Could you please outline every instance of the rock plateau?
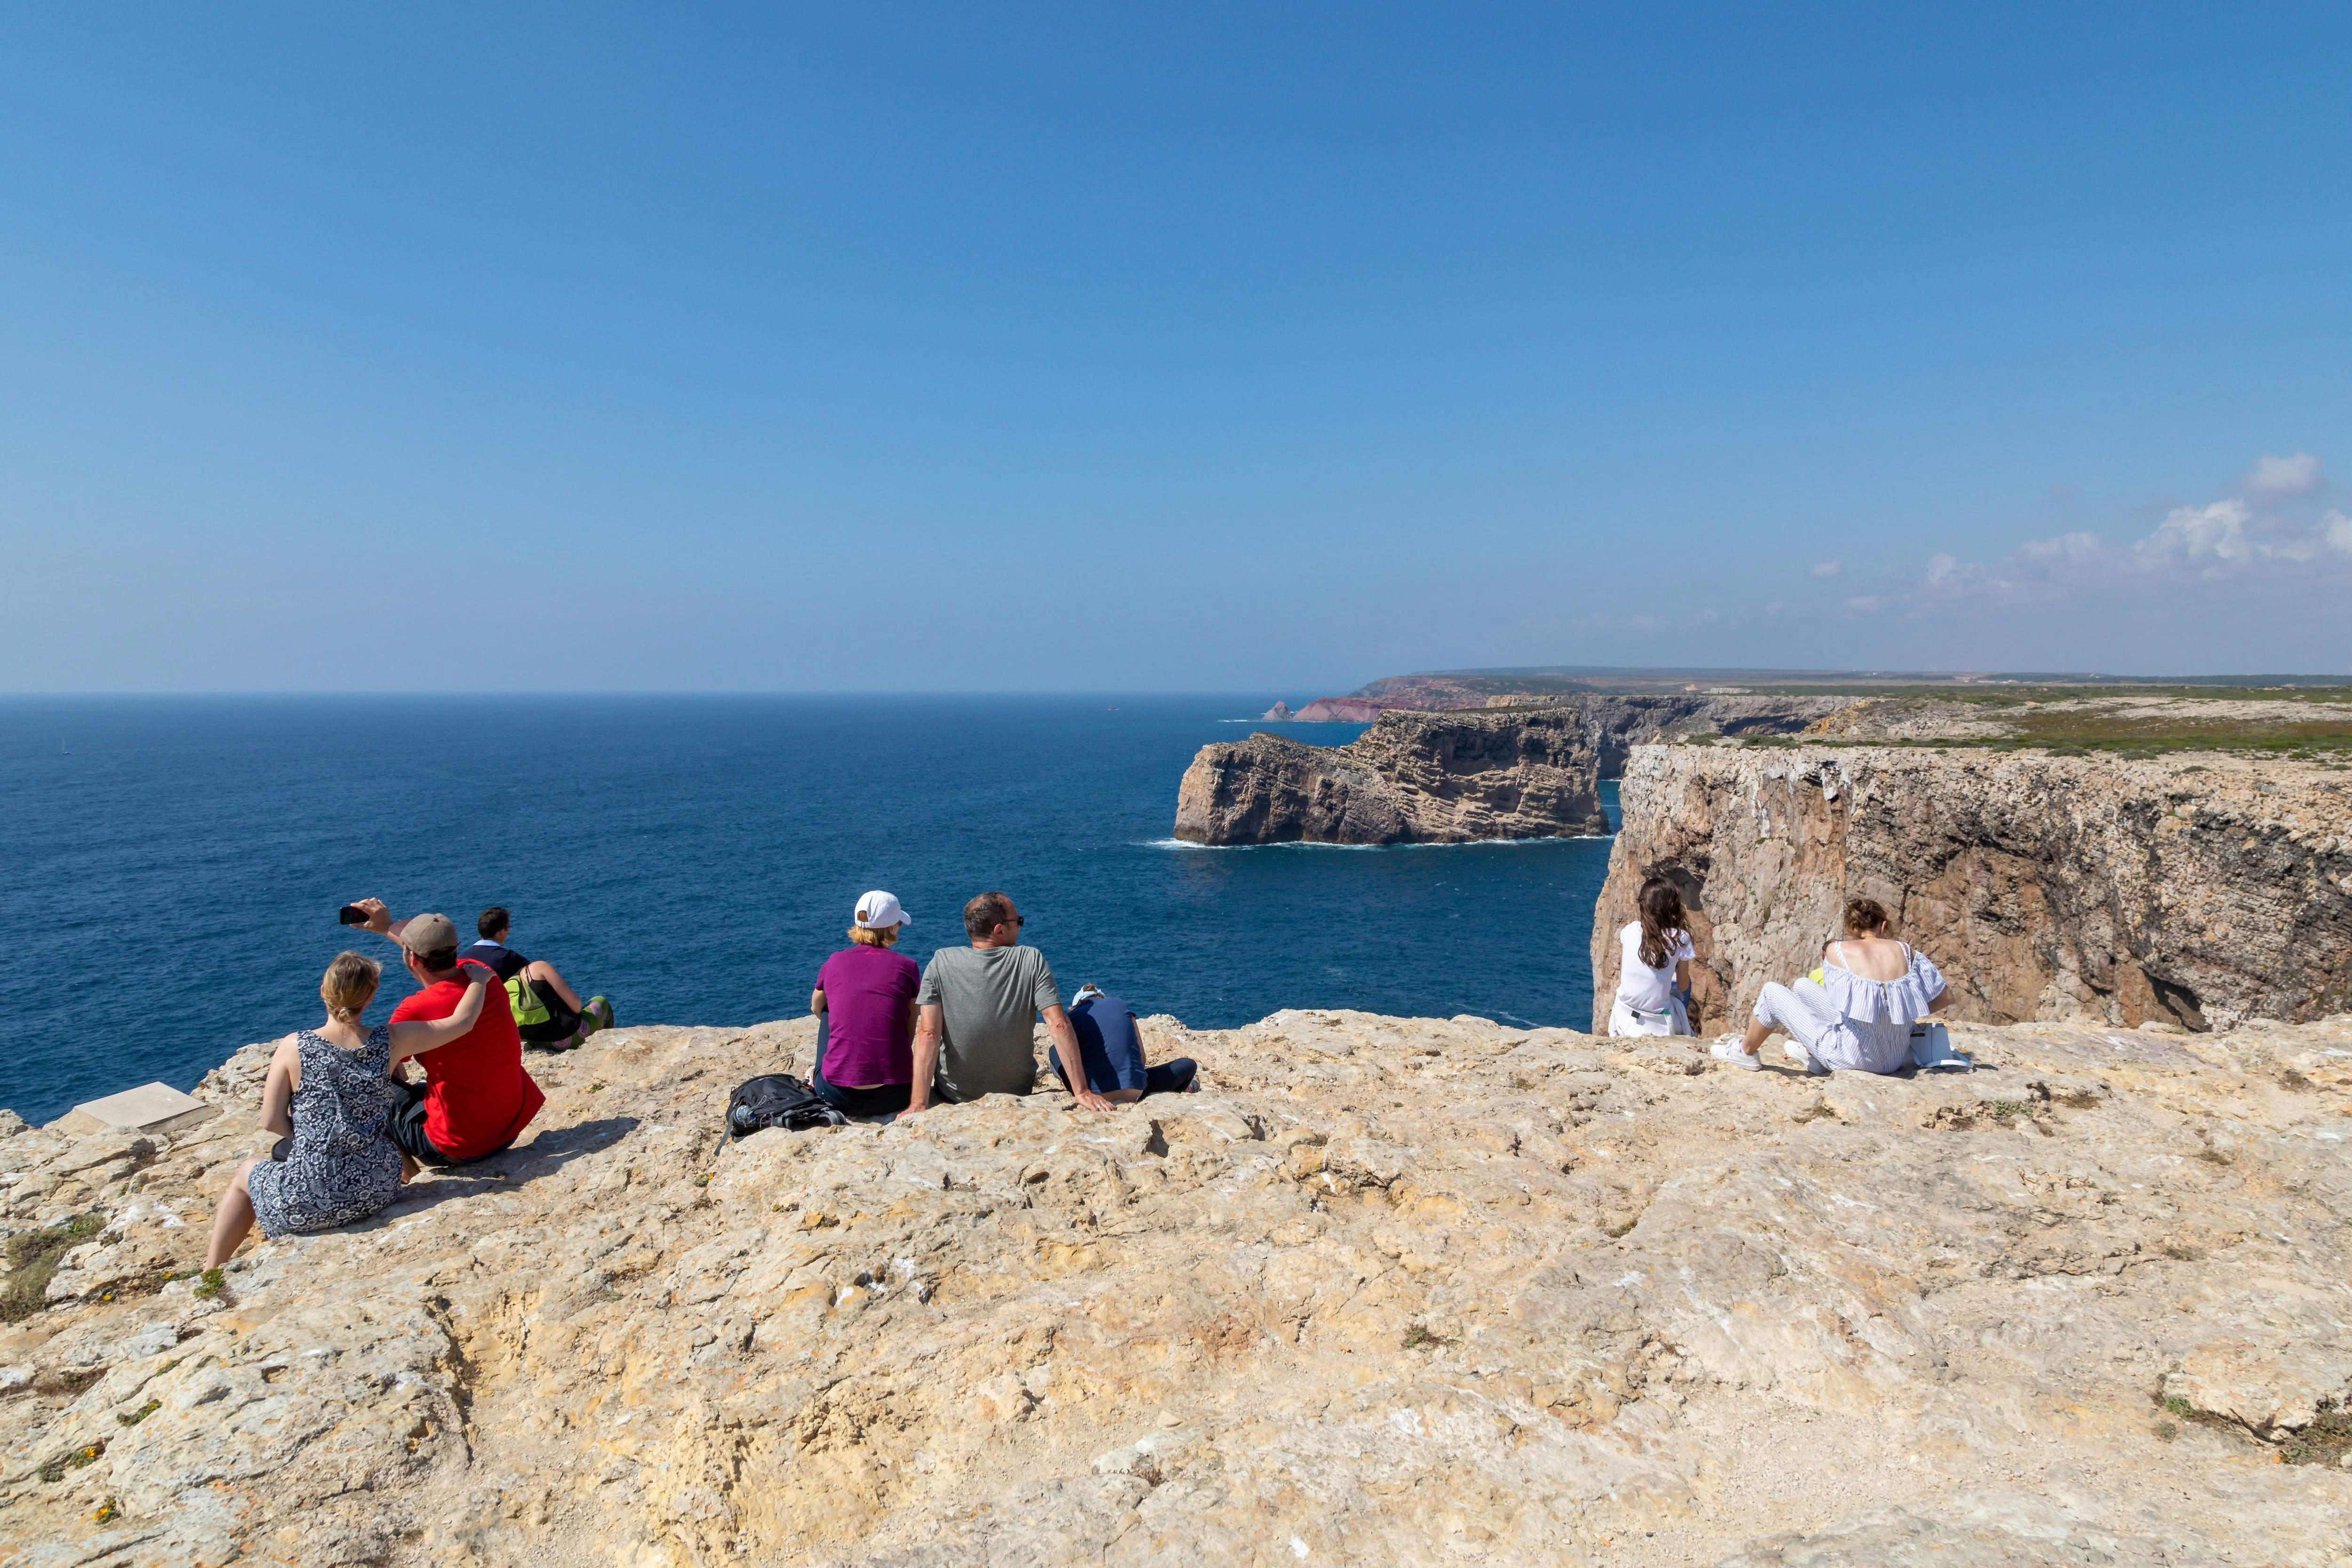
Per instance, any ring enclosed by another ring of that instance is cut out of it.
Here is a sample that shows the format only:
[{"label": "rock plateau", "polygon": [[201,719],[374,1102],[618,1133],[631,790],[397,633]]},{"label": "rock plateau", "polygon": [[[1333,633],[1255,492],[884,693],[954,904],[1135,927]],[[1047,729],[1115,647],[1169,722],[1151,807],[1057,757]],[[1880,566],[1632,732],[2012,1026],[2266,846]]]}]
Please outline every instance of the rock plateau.
[{"label": "rock plateau", "polygon": [[2341,1563],[2352,1555],[2352,1019],[2198,1037],[2067,1024],[1957,1028],[1982,1071],[1908,1080],[1714,1070],[1684,1041],[1621,1041],[1489,1024],[1294,1011],[1222,1035],[1150,1019],[1157,1044],[1200,1059],[1209,1092],[1095,1115],[1047,1096],[941,1108],[909,1124],[720,1140],[727,1087],[807,1055],[809,1025],[611,1030],[575,1054],[535,1062],[550,1102],[523,1148],[415,1185],[387,1214],[349,1229],[249,1246],[211,1295],[185,1276],[234,1159],[269,1142],[254,1125],[267,1046],[247,1047],[198,1090],[226,1113],[173,1141],[23,1130],[0,1141],[11,1227],[90,1217],[32,1315],[0,1333],[0,1558],[26,1568],[199,1564],[950,1564],[1708,1563],[1739,1566]]}]

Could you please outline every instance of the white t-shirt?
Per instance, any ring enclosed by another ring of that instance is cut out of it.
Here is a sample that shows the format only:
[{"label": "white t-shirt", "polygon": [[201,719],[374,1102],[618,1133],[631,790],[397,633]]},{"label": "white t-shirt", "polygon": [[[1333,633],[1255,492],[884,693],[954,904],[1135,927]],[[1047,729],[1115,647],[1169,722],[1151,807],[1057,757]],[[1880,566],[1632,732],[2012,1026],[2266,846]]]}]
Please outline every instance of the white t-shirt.
[{"label": "white t-shirt", "polygon": [[1639,922],[1628,924],[1620,934],[1622,960],[1615,998],[1628,1007],[1654,1013],[1667,1010],[1671,1003],[1676,962],[1695,959],[1695,949],[1687,931],[1677,930],[1668,934],[1670,947],[1665,967],[1654,968],[1643,963],[1640,953],[1643,929]]}]

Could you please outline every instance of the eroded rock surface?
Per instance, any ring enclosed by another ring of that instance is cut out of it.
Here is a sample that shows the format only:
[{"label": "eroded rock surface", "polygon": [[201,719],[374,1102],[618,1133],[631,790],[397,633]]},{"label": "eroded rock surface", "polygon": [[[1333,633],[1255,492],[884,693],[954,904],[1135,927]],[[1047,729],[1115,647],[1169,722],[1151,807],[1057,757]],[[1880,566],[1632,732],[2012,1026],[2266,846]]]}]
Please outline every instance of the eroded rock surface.
[{"label": "eroded rock surface", "polygon": [[[1839,711],[1853,698],[1691,695],[1572,696],[1471,710],[1367,709],[1358,717],[1378,721],[1349,746],[1319,747],[1265,733],[1202,747],[1180,783],[1175,834],[1192,841],[1220,845],[1304,841],[1373,844],[1600,835],[1610,831],[1597,795],[1598,781],[1621,772],[1633,746],[1687,735],[1793,735]],[[1320,702],[1296,716],[1301,721],[1341,716],[1315,712]]]},{"label": "eroded rock surface", "polygon": [[1633,747],[1696,735],[1748,736],[1791,735],[1831,721],[1859,700],[1850,696],[1778,696],[1738,695],[1671,694],[1652,695],[1579,695],[1552,700],[1547,704],[1578,715],[1597,754],[1601,777],[1621,777]]},{"label": "eroded rock surface", "polygon": [[1765,980],[1787,980],[1814,966],[1848,896],[1873,896],[1893,912],[1901,935],[1933,956],[1958,990],[1957,1017],[1993,1021],[2076,1016],[2130,1026],[2152,1019],[2200,1030],[2252,1017],[2309,1019],[2352,1008],[2352,776],[2316,765],[2196,752],[2164,759],[1866,747],[1774,750],[1677,746],[1636,750],[1620,789],[1623,820],[1592,931],[1597,1027],[1604,1027],[1620,957],[1617,938],[1644,873],[1655,869],[1682,886],[1702,956],[1696,995],[1705,1018],[1742,1019]]},{"label": "eroded rock surface", "polygon": [[1597,798],[1598,754],[1580,717],[1568,714],[1397,713],[1384,713],[1373,727],[1345,747],[1319,747],[1265,733],[1202,747],[1180,783],[1174,832],[1179,839],[1216,845],[1303,841],[1370,844],[1596,835],[1609,831]]},{"label": "eroded rock surface", "polygon": [[0,1555],[11,1563],[1153,1563],[2335,1564],[2352,1552],[2352,1429],[2331,1426],[2351,1395],[2352,1019],[2188,1038],[2063,1024],[1956,1030],[1984,1071],[1911,1080],[1713,1070],[1684,1043],[1297,1011],[1218,1035],[1150,1019],[1156,1047],[1199,1058],[1210,1092],[1091,1116],[1045,1096],[941,1108],[910,1124],[719,1140],[726,1089],[808,1053],[808,1026],[612,1030],[571,1057],[533,1060],[551,1098],[531,1142],[498,1160],[420,1181],[388,1214],[353,1229],[248,1247],[208,1301],[184,1278],[234,1157],[268,1143],[253,1126],[268,1046],[248,1047],[201,1089],[228,1110],[183,1141],[140,1149],[36,1131],[0,1139],[12,1226],[95,1213],[103,1228],[45,1309],[0,1333]]},{"label": "eroded rock surface", "polygon": [[1324,697],[1312,700],[1292,716],[1299,723],[1371,723],[1391,705],[1370,700],[1349,697]]}]

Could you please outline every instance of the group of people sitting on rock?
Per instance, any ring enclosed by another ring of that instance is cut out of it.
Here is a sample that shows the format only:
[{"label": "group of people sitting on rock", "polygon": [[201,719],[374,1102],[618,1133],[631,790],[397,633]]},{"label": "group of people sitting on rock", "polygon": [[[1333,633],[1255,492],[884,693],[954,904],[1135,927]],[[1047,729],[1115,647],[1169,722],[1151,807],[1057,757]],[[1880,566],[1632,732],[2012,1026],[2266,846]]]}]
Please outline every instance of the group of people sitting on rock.
[{"label": "group of people sitting on rock", "polygon": [[915,1115],[936,1101],[957,1103],[992,1093],[1028,1094],[1035,1081],[1034,1030],[1041,1016],[1053,1041],[1047,1065],[1081,1107],[1098,1111],[1152,1093],[1184,1092],[1193,1087],[1197,1068],[1188,1058],[1147,1067],[1141,1027],[1128,1003],[1090,983],[1081,987],[1066,1009],[1045,955],[1019,942],[1024,918],[1003,892],[982,893],[967,903],[962,913],[967,946],[940,947],[922,969],[893,949],[909,921],[895,895],[877,889],[858,899],[847,934],[851,946],[831,956],[820,968],[809,1005],[820,1022],[811,1088],[847,1116]]},{"label": "group of people sitting on rock", "polygon": [[[569,1050],[614,1021],[610,1001],[599,995],[583,1001],[552,964],[527,959],[507,945],[511,916],[502,906],[482,912],[477,941],[461,948],[454,922],[436,913],[394,919],[380,899],[352,904],[356,925],[394,940],[419,989],[371,1030],[361,1021],[380,984],[382,966],[355,951],[338,954],[320,984],[326,1019],[279,1042],[265,1075],[261,1121],[280,1141],[272,1155],[244,1160],[217,1207],[205,1267],[223,1265],[257,1223],[271,1237],[346,1225],[382,1211],[422,1166],[465,1166],[508,1150],[544,1105],[544,1095],[522,1064],[525,1046]],[[1003,893],[980,894],[963,908],[967,945],[939,949],[922,970],[894,948],[909,921],[894,894],[877,890],[857,900],[847,946],[821,966],[809,1004],[820,1025],[811,1088],[846,1116],[903,1116],[992,1093],[1029,1094],[1034,1087],[1034,1022],[1042,1014],[1054,1043],[1048,1065],[1079,1105],[1094,1110],[1195,1087],[1196,1065],[1187,1058],[1147,1067],[1142,1030],[1129,1004],[1088,983],[1064,1007],[1045,956],[1018,940],[1024,919]],[[404,1077],[411,1059],[424,1071],[421,1083]]]},{"label": "group of people sitting on rock", "polygon": [[[1741,1069],[1760,1068],[1762,1045],[1775,1030],[1785,1033],[1787,1060],[1812,1076],[1845,1070],[1891,1075],[1915,1061],[1914,1029],[1951,1004],[1953,995],[1933,961],[1893,936],[1887,911],[1874,899],[1853,898],[1844,905],[1843,937],[1823,943],[1821,966],[1791,984],[1765,983],[1744,1036],[1723,1034],[1709,1048],[1712,1057]],[[1637,894],[1638,918],[1621,930],[1622,969],[1611,1009],[1612,1036],[1696,1035],[1692,988],[1696,951],[1680,891],[1665,878],[1650,876]]]},{"label": "group of people sitting on rock", "polygon": [[[350,905],[356,925],[394,940],[420,989],[372,1030],[361,1020],[380,983],[381,965],[353,951],[337,955],[320,985],[327,1018],[278,1044],[265,1077],[262,1118],[278,1147],[239,1166],[215,1214],[206,1267],[223,1264],[257,1222],[271,1237],[343,1225],[381,1211],[420,1167],[467,1165],[509,1149],[539,1112],[545,1097],[521,1063],[525,1045],[570,1050],[614,1019],[605,997],[583,999],[551,964],[527,959],[508,945],[510,914],[497,905],[481,913],[477,941],[461,948],[454,923],[437,913],[394,920],[380,899]],[[962,910],[966,944],[939,948],[922,968],[895,949],[910,920],[893,894],[877,889],[856,901],[846,946],[820,966],[809,1004],[819,1023],[810,1089],[846,1117],[901,1117],[993,1093],[1028,1095],[1035,1086],[1034,1027],[1041,1016],[1052,1041],[1046,1064],[1079,1106],[1090,1110],[1194,1088],[1198,1069],[1189,1058],[1147,1066],[1142,1027],[1127,1002],[1087,983],[1065,1006],[1045,954],[1020,942],[1024,918],[1003,892],[979,894]],[[1721,1036],[1710,1054],[1736,1067],[1758,1068],[1765,1039],[1781,1030],[1790,1061],[1812,1075],[1843,1070],[1892,1073],[1912,1060],[1912,1029],[1953,998],[1933,962],[1891,936],[1887,913],[1873,900],[1847,904],[1843,938],[1824,944],[1822,967],[1790,985],[1765,984],[1744,1037]],[[1691,988],[1696,954],[1679,890],[1654,875],[1638,893],[1639,918],[1620,932],[1622,960],[1610,1021],[1612,1035],[1696,1035]],[[423,1070],[421,1082],[406,1079],[411,1059]]]},{"label": "group of people sitting on rock", "polygon": [[[399,1004],[387,1022],[366,1030],[361,1021],[380,984],[382,965],[357,952],[339,953],[320,982],[326,1019],[279,1042],[266,1071],[261,1120],[280,1140],[272,1154],[242,1162],[216,1210],[205,1267],[224,1264],[257,1221],[268,1236],[321,1229],[363,1218],[383,1209],[422,1166],[464,1166],[505,1151],[544,1104],[544,1096],[521,1062],[525,1044],[570,1050],[614,1019],[610,1001],[599,995],[583,1002],[551,964],[529,960],[507,946],[511,916],[502,906],[485,909],[478,922],[478,941],[461,948],[456,925],[439,913],[394,919],[380,899],[348,906],[362,928],[392,939],[420,989]],[[413,1058],[423,1071],[423,1082],[408,1082],[404,1065]]]}]

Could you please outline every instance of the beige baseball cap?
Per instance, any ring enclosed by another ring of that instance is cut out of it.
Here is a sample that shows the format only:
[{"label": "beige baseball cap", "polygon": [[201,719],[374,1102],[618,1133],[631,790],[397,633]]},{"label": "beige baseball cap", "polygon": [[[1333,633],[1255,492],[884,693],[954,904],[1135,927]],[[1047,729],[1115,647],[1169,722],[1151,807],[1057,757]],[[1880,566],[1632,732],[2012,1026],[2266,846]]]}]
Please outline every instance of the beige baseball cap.
[{"label": "beige baseball cap", "polygon": [[450,918],[437,912],[411,916],[404,925],[396,940],[408,951],[421,955],[457,948],[458,942],[457,931]]}]

